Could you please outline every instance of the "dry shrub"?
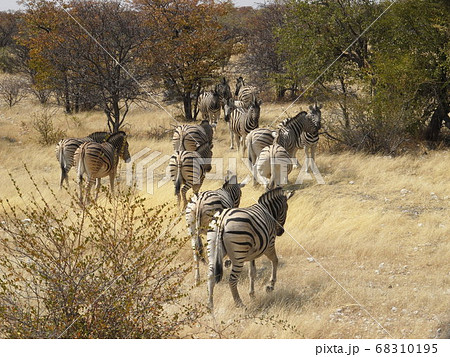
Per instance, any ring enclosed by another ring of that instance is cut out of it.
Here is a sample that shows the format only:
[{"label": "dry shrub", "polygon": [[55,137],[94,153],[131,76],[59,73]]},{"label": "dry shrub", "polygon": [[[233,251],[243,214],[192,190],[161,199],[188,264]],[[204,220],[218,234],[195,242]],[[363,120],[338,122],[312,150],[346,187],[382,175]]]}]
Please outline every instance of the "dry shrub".
[{"label": "dry shrub", "polygon": [[202,308],[185,304],[176,306],[185,294],[182,284],[189,270],[184,264],[178,262],[179,253],[186,240],[175,236],[167,222],[177,221],[167,205],[149,209],[144,199],[129,190],[115,198],[106,192],[106,201],[101,205],[94,203],[83,209],[78,206],[76,196],[67,191],[69,203],[63,204],[48,186],[52,199],[44,199],[44,196],[29,173],[36,194],[30,198],[23,196],[13,179],[17,192],[26,204],[22,208],[12,205],[6,200],[0,201],[2,207],[0,233],[1,237],[0,256],[0,326],[2,338],[162,338],[177,337],[180,331],[202,315]]},{"label": "dry shrub", "polygon": [[39,144],[46,146],[54,144],[66,136],[65,131],[55,128],[52,118],[54,113],[47,109],[42,110],[33,114],[32,125],[39,135],[38,140]]},{"label": "dry shrub", "polygon": [[16,104],[22,100],[26,95],[29,89],[29,85],[27,81],[23,78],[17,75],[13,75],[5,74],[0,79],[0,99],[4,102],[10,107],[14,106]]},{"label": "dry shrub", "polygon": [[395,155],[399,153],[403,145],[411,138],[412,122],[411,117],[406,110],[392,103],[388,107],[380,107],[380,103],[371,103],[363,98],[350,102],[347,109],[349,120],[347,124],[343,118],[335,118],[332,122],[328,123],[328,129],[332,135],[339,143],[344,145],[346,148],[350,147],[357,151],[367,152],[373,154],[380,153],[384,154]]}]

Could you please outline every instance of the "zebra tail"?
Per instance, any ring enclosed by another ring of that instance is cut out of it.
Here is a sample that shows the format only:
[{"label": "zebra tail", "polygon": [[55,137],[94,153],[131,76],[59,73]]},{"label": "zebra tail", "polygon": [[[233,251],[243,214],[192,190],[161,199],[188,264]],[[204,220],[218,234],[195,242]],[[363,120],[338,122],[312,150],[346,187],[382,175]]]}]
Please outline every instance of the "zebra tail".
[{"label": "zebra tail", "polygon": [[84,146],[80,148],[79,159],[77,170],[77,174],[80,180],[82,178],[85,172],[87,172],[85,164],[85,150]]},{"label": "zebra tail", "polygon": [[196,205],[195,220],[195,231],[196,229],[195,235],[196,233],[195,247],[202,262],[205,262],[203,245],[199,234],[201,226],[201,218],[202,211],[200,208],[201,205],[198,201]]},{"label": "zebra tail", "polygon": [[175,182],[175,195],[179,196],[182,183],[182,179],[181,166],[180,157],[177,157],[177,174]]},{"label": "zebra tail", "polygon": [[64,180],[67,180],[68,174],[66,170],[66,166],[67,166],[63,150],[63,148],[60,144],[58,147],[58,160],[60,164],[61,172],[61,185]]},{"label": "zebra tail", "polygon": [[222,237],[223,233],[221,221],[223,220],[219,217],[216,224],[214,241],[215,240],[214,266],[213,270],[216,284],[222,280],[223,274],[223,248]]}]

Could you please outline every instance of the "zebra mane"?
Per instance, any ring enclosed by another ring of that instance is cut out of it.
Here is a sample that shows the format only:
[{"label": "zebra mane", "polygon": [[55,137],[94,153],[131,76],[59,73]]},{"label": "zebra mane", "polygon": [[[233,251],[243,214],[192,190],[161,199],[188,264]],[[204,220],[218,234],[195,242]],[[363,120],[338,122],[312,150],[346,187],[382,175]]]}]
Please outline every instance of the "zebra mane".
[{"label": "zebra mane", "polygon": [[277,187],[264,193],[264,194],[260,196],[258,200],[258,204],[262,204],[262,205],[266,206],[268,201],[270,201],[277,197],[282,196],[283,196],[283,191],[281,187]]},{"label": "zebra mane", "polygon": [[126,141],[126,133],[123,131],[118,131],[118,132],[111,134],[106,140],[106,142],[110,143],[112,145],[117,149],[122,148],[123,145]]},{"label": "zebra mane", "polygon": [[307,113],[308,112],[302,111],[293,117],[284,119],[280,124],[278,124],[277,128],[282,129],[280,128],[285,128],[289,129],[293,122],[299,120],[299,119],[301,116],[306,117]]},{"label": "zebra mane", "polygon": [[112,135],[112,133],[104,131],[97,131],[99,132],[94,132],[88,135],[87,138],[91,138],[93,141],[101,143],[102,142],[106,142],[108,138]]}]

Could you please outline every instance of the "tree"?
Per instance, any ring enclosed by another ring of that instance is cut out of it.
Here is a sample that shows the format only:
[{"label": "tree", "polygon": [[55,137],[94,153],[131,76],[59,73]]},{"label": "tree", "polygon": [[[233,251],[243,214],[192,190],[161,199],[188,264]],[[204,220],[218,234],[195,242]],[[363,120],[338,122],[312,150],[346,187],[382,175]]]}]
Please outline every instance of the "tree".
[{"label": "tree", "polygon": [[152,46],[148,48],[148,65],[159,80],[170,85],[172,90],[182,97],[185,119],[189,121],[194,120],[192,98],[197,98],[204,84],[211,81],[211,77],[228,61],[232,51],[233,41],[227,34],[219,19],[229,11],[231,7],[230,2],[218,3],[214,1],[184,0],[177,1],[165,0],[134,0],[135,5],[145,15],[145,25],[152,30]]},{"label": "tree", "polygon": [[450,11],[450,2],[443,0],[404,0],[396,3],[389,14],[381,19],[377,26],[379,35],[374,44],[374,50],[377,54],[376,58],[377,86],[378,95],[388,100],[394,95],[402,99],[402,107],[406,110],[414,111],[417,117],[415,127],[419,128],[426,122],[425,140],[437,141],[443,123],[450,127],[450,120],[448,115],[450,111],[450,25],[448,18]]},{"label": "tree", "polygon": [[120,2],[112,1],[87,1],[71,0],[61,8],[56,1],[30,0],[26,2],[27,10],[25,15],[24,36],[23,43],[30,49],[30,66],[39,73],[38,83],[43,86],[54,86],[64,93],[66,111],[77,110],[81,102],[86,103],[99,103],[106,115],[109,129],[117,132],[125,119],[131,103],[142,94],[141,82],[150,77],[150,73],[141,61],[143,44],[150,38],[149,28],[142,26],[143,21],[141,14]]},{"label": "tree", "polygon": [[357,93],[351,89],[356,80],[370,81],[372,74],[372,53],[370,47],[370,32],[365,32],[373,20],[379,16],[384,8],[385,4],[370,0],[323,0],[318,2],[289,0],[285,3],[287,7],[285,22],[279,29],[280,40],[279,51],[285,53],[286,59],[285,64],[287,76],[295,79],[300,83],[309,84],[316,83],[312,88],[334,94],[341,107],[346,127],[350,126],[347,101],[349,97]]},{"label": "tree", "polygon": [[246,44],[246,52],[242,60],[244,67],[255,74],[252,79],[252,83],[262,90],[269,85],[275,86],[276,92],[276,99],[282,99],[287,90],[291,90],[291,94],[295,92],[296,86],[295,81],[288,80],[284,66],[284,52],[278,51],[277,46],[279,39],[277,28],[282,28],[285,15],[285,6],[277,0],[275,3],[262,5],[259,9],[250,11],[245,22],[245,31],[242,37],[242,41]]}]

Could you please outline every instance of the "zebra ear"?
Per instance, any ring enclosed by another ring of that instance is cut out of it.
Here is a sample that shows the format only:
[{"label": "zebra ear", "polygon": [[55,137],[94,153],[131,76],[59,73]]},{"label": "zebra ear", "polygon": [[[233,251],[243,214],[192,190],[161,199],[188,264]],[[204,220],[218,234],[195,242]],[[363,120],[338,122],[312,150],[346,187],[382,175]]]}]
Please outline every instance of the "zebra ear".
[{"label": "zebra ear", "polygon": [[291,191],[286,191],[285,195],[288,201],[292,196],[293,196],[295,192],[294,190],[289,190]]},{"label": "zebra ear", "polygon": [[319,109],[319,110],[324,106],[321,104],[319,105],[318,105],[317,109]]},{"label": "zebra ear", "polygon": [[315,109],[314,108],[313,105],[310,105],[309,108],[311,111]]}]

